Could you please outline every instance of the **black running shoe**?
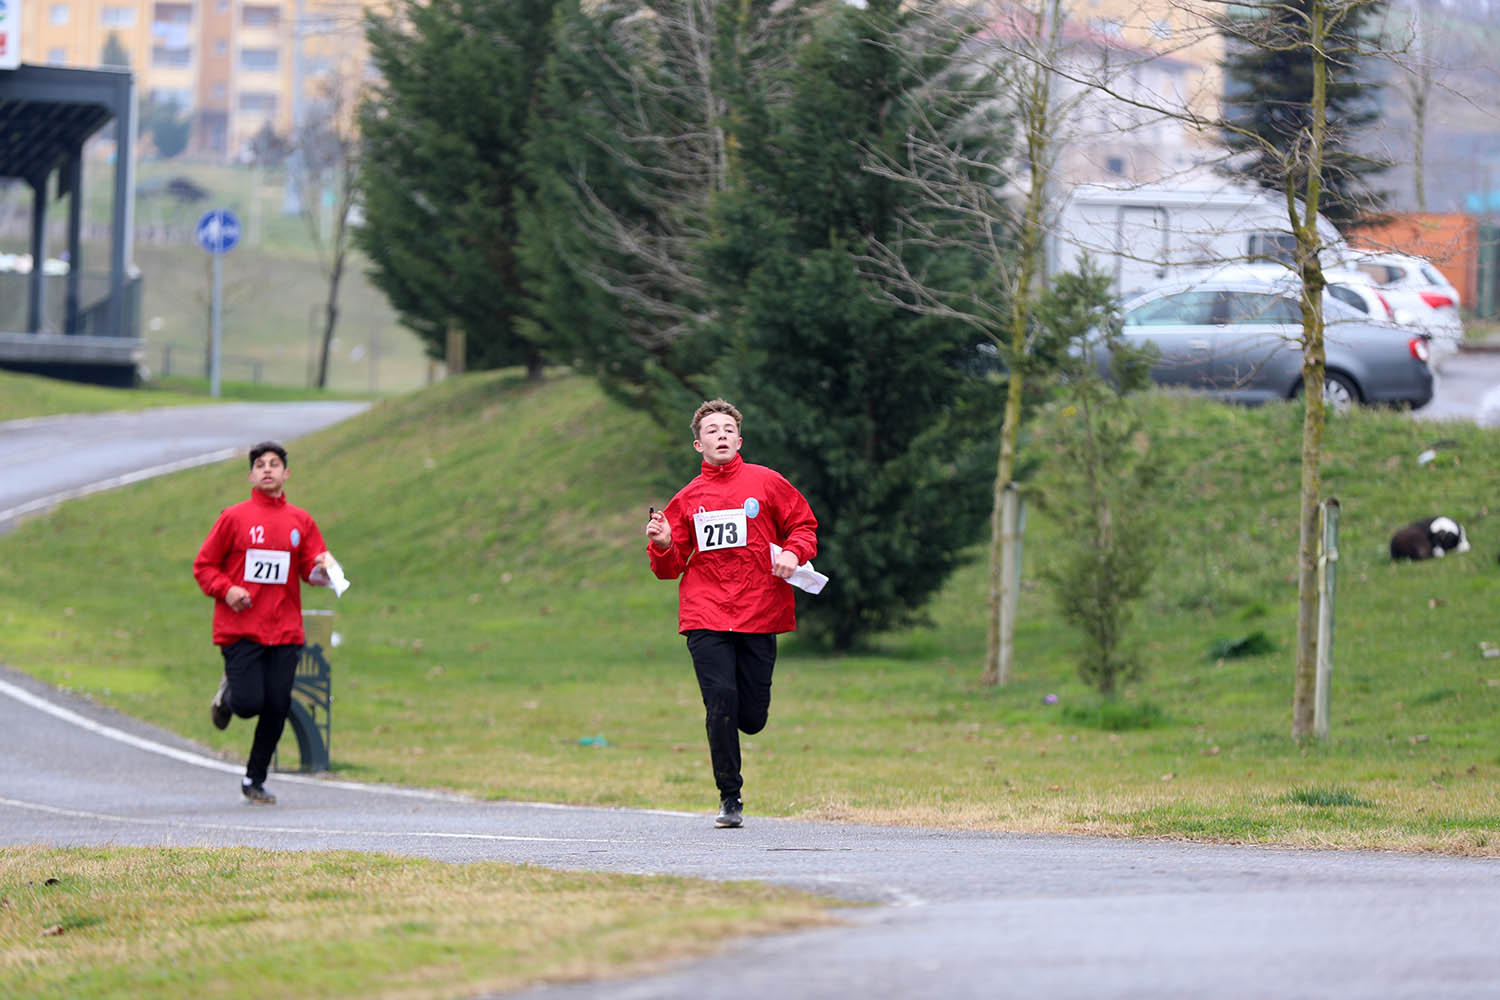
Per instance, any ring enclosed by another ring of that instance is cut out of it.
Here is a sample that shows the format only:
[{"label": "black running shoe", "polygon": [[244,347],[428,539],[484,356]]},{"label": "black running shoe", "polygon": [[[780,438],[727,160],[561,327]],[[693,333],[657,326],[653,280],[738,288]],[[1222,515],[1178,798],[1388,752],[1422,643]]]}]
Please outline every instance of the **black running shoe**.
[{"label": "black running shoe", "polygon": [[275,804],[276,800],[275,796],[267,792],[261,784],[242,784],[242,793],[251,805],[270,805]]},{"label": "black running shoe", "polygon": [[742,826],[742,802],[738,795],[722,798],[720,811],[715,820],[715,826],[719,828],[737,828]]},{"label": "black running shoe", "polygon": [[210,705],[211,721],[216,728],[222,730],[226,729],[233,715],[227,706],[228,690],[227,674],[221,678],[218,689]]}]

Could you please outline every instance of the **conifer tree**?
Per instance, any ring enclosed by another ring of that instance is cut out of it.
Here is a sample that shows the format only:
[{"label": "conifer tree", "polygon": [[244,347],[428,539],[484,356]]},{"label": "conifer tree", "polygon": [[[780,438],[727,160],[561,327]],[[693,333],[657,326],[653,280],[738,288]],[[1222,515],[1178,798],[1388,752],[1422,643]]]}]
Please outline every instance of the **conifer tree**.
[{"label": "conifer tree", "polygon": [[584,5],[567,0],[557,20],[556,50],[536,106],[525,168],[537,187],[522,207],[522,256],[535,297],[533,335],[556,359],[592,373],[608,389],[664,420],[676,421],[683,405],[696,405],[707,391],[706,369],[711,359],[697,339],[716,313],[705,282],[703,245],[712,232],[712,200],[736,184],[733,123],[782,98],[771,78],[798,49],[805,34],[809,0],[610,0]]},{"label": "conifer tree", "polygon": [[[1327,68],[1323,99],[1327,138],[1321,153],[1321,213],[1335,223],[1351,222],[1379,209],[1385,194],[1371,187],[1377,176],[1388,169],[1391,163],[1359,151],[1360,134],[1379,119],[1381,85],[1376,76],[1377,30],[1385,0],[1277,0],[1236,8],[1219,23],[1227,47],[1224,60],[1226,129],[1222,133],[1224,143],[1234,155],[1226,169],[1279,193],[1286,189],[1288,163],[1298,164],[1305,173],[1310,156],[1291,155],[1312,131],[1315,101],[1313,55],[1309,41],[1310,7],[1316,2],[1327,17],[1326,43],[1320,57]],[[1306,180],[1293,179],[1299,190],[1306,188]]]},{"label": "conifer tree", "polygon": [[516,200],[527,184],[521,165],[529,110],[551,43],[550,21],[557,0],[431,0],[402,0],[391,14],[372,13],[366,22],[372,61],[381,79],[359,117],[365,147],[359,183],[365,220],[356,237],[372,263],[371,280],[386,293],[404,323],[424,341],[431,356],[442,357],[450,327],[463,330],[467,366],[476,368],[524,364],[532,375],[540,374],[543,356],[520,325],[527,306],[517,257]]},{"label": "conifer tree", "polygon": [[[833,579],[821,595],[798,602],[804,627],[842,649],[884,629],[912,621],[982,533],[990,506],[989,485],[1004,391],[968,366],[976,339],[965,325],[915,313],[889,301],[855,263],[871,239],[889,238],[903,211],[922,211],[902,185],[864,169],[868,147],[899,143],[916,94],[927,91],[946,65],[945,52],[927,49],[915,62],[888,41],[914,16],[895,0],[871,0],[866,9],[843,7],[829,13],[786,81],[793,95],[787,105],[744,117],[730,139],[741,152],[744,183],[723,197],[718,222],[722,236],[713,246],[713,291],[723,312],[714,339],[716,384],[746,413],[745,456],[779,469],[805,493],[820,521],[818,567]],[[971,275],[977,293],[987,292],[970,256],[937,254],[921,266]]]}]

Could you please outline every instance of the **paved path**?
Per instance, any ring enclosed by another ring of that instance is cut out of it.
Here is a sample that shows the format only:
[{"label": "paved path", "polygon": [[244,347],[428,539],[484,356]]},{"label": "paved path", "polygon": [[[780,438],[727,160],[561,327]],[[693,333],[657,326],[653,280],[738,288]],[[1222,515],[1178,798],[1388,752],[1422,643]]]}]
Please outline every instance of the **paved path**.
[{"label": "paved path", "polygon": [[750,815],[742,831],[715,831],[710,815],[476,801],[439,793],[289,775],[271,776],[280,804],[266,809],[241,803],[238,788],[239,762],[215,759],[191,743],[45,687],[13,670],[0,672],[0,844],[246,846],[285,850],[357,849],[452,861],[497,860],[559,868],[765,880],[882,906],[844,910],[845,926],[733,945],[720,957],[633,982],[555,986],[522,994],[531,998],[815,998],[1010,997],[1325,997],[1494,998],[1500,991],[1500,862],[1390,854],[1275,850],[1070,837],[1002,835],[771,820]]},{"label": "paved path", "polygon": [[252,444],[265,439],[291,439],[329,426],[367,409],[368,402],[297,402],[293,403],[234,403],[206,406],[161,407],[142,411],[53,416],[0,423],[0,522],[1,535],[25,515],[47,510],[64,500],[245,453]]}]

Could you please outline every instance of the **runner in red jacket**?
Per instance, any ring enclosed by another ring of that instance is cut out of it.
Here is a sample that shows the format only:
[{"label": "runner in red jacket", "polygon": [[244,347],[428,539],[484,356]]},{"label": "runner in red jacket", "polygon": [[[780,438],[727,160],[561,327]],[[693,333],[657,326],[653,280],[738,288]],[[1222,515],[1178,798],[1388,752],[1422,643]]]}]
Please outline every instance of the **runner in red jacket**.
[{"label": "runner in red jacket", "polygon": [[[738,453],[742,444],[740,411],[721,399],[701,405],[692,419],[695,449],[703,455],[702,471],[659,512],[653,509],[646,530],[651,569],[659,579],[682,578],[679,587],[679,633],[685,634],[705,706],[708,744],[721,804],[716,827],[742,826],[740,731],[753,735],[764,728],[768,716],[777,634],[796,630],[793,588],[786,581],[800,563],[811,560],[817,553],[817,521],[805,498],[782,475],[767,467],[745,463]],[[782,551],[773,559],[770,545],[779,545]]]},{"label": "runner in red jacket", "polygon": [[269,766],[289,713],[292,688],[304,641],[299,580],[326,586],[330,556],[312,515],[286,501],[283,487],[289,475],[283,446],[265,441],[249,450],[251,498],[223,510],[199,551],[193,566],[194,577],[205,594],[216,599],[213,618],[213,642],[220,647],[225,663],[224,674],[210,707],[213,725],[224,730],[233,716],[259,717],[242,785],[243,795],[253,804],[274,804],[275,798],[263,788]]}]

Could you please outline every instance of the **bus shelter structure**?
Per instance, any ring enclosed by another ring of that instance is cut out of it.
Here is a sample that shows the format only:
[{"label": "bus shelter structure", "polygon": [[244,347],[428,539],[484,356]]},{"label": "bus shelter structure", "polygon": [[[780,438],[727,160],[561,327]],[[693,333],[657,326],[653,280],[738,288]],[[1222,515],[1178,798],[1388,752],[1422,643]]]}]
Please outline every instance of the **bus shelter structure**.
[{"label": "bus shelter structure", "polygon": [[[128,70],[100,69],[91,70],[21,64],[17,69],[0,70],[0,185],[29,187],[29,213],[22,207],[0,222],[8,232],[18,220],[29,237],[25,253],[0,254],[0,367],[76,380],[123,386],[134,385],[145,348],[140,331],[140,278],[131,265],[136,105],[133,76]],[[85,143],[113,123],[115,139],[107,246],[91,252],[109,259],[87,260],[83,238]],[[49,247],[49,212],[66,202],[65,247]],[[8,209],[13,199],[0,200]]]}]

